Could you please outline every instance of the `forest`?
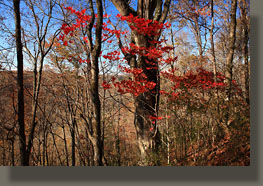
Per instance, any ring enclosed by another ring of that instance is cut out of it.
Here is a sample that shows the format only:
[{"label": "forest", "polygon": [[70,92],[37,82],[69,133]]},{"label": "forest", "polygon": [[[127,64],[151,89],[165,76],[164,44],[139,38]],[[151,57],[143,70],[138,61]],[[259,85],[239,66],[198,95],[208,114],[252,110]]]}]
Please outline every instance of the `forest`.
[{"label": "forest", "polygon": [[250,0],[0,0],[0,166],[250,166],[250,53],[249,49],[250,33]]}]

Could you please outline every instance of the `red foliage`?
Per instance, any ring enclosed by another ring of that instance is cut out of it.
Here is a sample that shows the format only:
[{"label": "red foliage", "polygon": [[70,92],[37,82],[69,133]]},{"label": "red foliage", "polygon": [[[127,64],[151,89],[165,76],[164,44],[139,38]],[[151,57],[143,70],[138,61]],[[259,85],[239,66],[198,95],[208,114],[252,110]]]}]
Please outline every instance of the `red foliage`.
[{"label": "red foliage", "polygon": [[[124,73],[129,74],[128,77],[132,76],[132,78],[116,82],[116,79],[112,79],[112,83],[119,93],[131,93],[135,97],[147,91],[155,91],[156,83],[148,80],[146,74],[147,71],[153,70],[157,71],[160,65],[169,64],[174,63],[177,59],[177,57],[171,58],[169,54],[174,48],[164,44],[166,40],[163,39],[159,40],[155,40],[162,30],[169,28],[172,25],[168,23],[160,23],[157,21],[149,20],[135,16],[131,14],[127,16],[121,16],[119,13],[116,17],[122,21],[126,21],[132,31],[140,35],[147,36],[149,40],[149,46],[141,46],[131,43],[120,49],[125,54],[140,56],[144,56],[146,64],[144,68],[132,68],[119,65],[120,70]],[[171,97],[173,99],[184,98],[188,95],[184,94],[188,91],[195,89],[203,90],[218,89],[224,90],[227,86],[224,82],[225,78],[222,74],[217,73],[215,81],[213,72],[210,72],[203,69],[199,69],[195,72],[190,71],[181,76],[175,76],[175,70],[172,70],[161,72],[161,75],[174,83],[170,91],[160,90],[160,94]],[[65,36],[73,36],[75,30],[85,27],[91,22],[91,16],[86,14],[86,10],[77,11],[70,7],[65,8],[77,17],[75,23],[70,24],[63,24],[61,28],[63,32],[59,37],[65,46],[69,45],[70,39],[68,43]],[[102,41],[107,41],[107,43],[111,43],[115,40],[108,40],[110,37],[115,35],[119,39],[121,35],[125,35],[128,31],[123,31],[109,28],[108,24],[112,22],[109,19],[110,15],[105,14],[103,17],[109,20],[103,23],[103,28]],[[120,51],[115,50],[102,55],[102,57],[110,62],[118,61],[122,61]],[[101,84],[105,91],[111,88],[110,82],[104,82]],[[79,63],[88,62],[88,60],[79,59]],[[151,116],[153,120],[157,120],[161,117]],[[88,38],[84,35],[83,39],[86,43]],[[239,91],[235,82],[233,80],[233,85]]]},{"label": "red foliage", "polygon": [[104,89],[105,90],[110,89],[111,88],[110,84],[109,84],[105,81],[103,81],[102,86]]}]

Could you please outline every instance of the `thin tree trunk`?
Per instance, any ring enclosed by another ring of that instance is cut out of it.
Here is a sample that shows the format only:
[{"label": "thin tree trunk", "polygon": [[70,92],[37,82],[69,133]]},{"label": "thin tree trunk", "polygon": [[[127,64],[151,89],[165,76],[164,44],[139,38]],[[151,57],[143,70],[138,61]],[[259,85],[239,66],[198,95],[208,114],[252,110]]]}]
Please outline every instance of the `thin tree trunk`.
[{"label": "thin tree trunk", "polygon": [[64,141],[65,151],[66,155],[65,153],[66,157],[66,165],[69,166],[69,158],[67,144],[66,136],[65,132],[65,128],[66,127],[62,126]]},{"label": "thin tree trunk", "polygon": [[193,27],[195,34],[195,38],[197,42],[199,54],[200,57],[204,56],[203,55],[202,39],[201,34],[200,27],[198,23],[197,17],[194,17],[194,21],[195,25],[194,23],[194,29]]},{"label": "thin tree trunk", "polygon": [[225,123],[222,123],[221,126],[224,131],[226,135],[229,135],[229,131],[227,125],[227,123],[229,118],[230,106],[232,94],[232,79],[233,73],[232,75],[233,67],[233,61],[235,48],[236,34],[236,16],[237,4],[237,0],[232,0],[231,5],[230,20],[230,30],[228,39],[229,41],[229,46],[228,53],[226,61],[226,75],[225,73],[226,79],[227,89],[228,105],[228,109],[226,113]]},{"label": "thin tree trunk", "polygon": [[242,50],[244,62],[245,68],[245,77],[244,75],[245,81],[245,96],[247,104],[250,104],[250,84],[250,80],[249,82],[250,76],[249,77],[250,70],[248,53],[248,49],[249,31],[248,27],[249,25],[247,15],[247,10],[246,12],[247,5],[246,0],[239,0],[239,2],[241,13],[242,26],[243,30],[242,31],[243,37],[243,41]]},{"label": "thin tree trunk", "polygon": [[12,137],[11,142],[11,156],[12,166],[15,166],[15,156],[14,145],[15,137]]},{"label": "thin tree trunk", "polygon": [[[42,54],[40,61],[40,67],[39,72],[35,71],[34,73],[33,93],[32,110],[32,122],[29,136],[28,140],[26,161],[28,161],[29,162],[31,151],[33,144],[35,129],[37,125],[36,117],[37,113],[38,102],[39,98],[41,84],[42,74],[43,65],[44,61],[44,57]],[[35,70],[37,69],[37,60],[36,58],[35,65]]]},{"label": "thin tree trunk", "polygon": [[45,157],[47,146],[45,136],[45,131],[43,135],[42,148],[42,158],[43,156],[42,161],[43,166],[45,166],[46,162],[46,155]]},{"label": "thin tree trunk", "polygon": [[72,152],[72,166],[75,166],[76,159],[75,156],[75,146],[76,148],[75,139],[75,127],[76,123],[75,119],[73,119],[71,133],[71,137],[72,139],[71,144],[72,150],[71,148]]},{"label": "thin tree trunk", "polygon": [[216,74],[217,70],[216,63],[216,59],[214,45],[214,32],[213,34],[214,26],[214,2],[215,1],[211,0],[211,24],[210,33],[211,49],[212,59],[213,65],[214,79],[216,83]]},{"label": "thin tree trunk", "polygon": [[[30,157],[31,151],[32,151],[35,129],[37,125],[36,117],[37,113],[38,105],[41,83],[43,66],[45,57],[51,49],[57,36],[59,32],[60,31],[56,30],[53,36],[49,46],[47,48],[46,45],[46,39],[48,27],[50,23],[52,17],[52,13],[54,5],[54,4],[51,0],[49,3],[48,11],[47,18],[44,24],[43,19],[42,22],[38,19],[37,12],[35,9],[36,4],[30,0],[31,1],[26,1],[26,4],[31,11],[32,12],[35,23],[36,29],[37,29],[36,34],[36,40],[38,44],[38,48],[37,51],[34,51],[34,56],[27,47],[25,38],[25,48],[27,51],[29,55],[34,61],[34,77],[33,88],[32,109],[32,119],[30,128],[30,132],[28,138],[27,144],[25,161],[29,163]],[[40,65],[38,71],[38,59]]]},{"label": "thin tree trunk", "polygon": [[[49,160],[49,154],[48,150],[49,148],[50,150],[50,146],[48,149],[48,141],[47,142],[48,136],[48,132],[47,135],[45,137],[46,142],[44,143],[46,144],[45,149],[46,163],[47,166],[52,165],[53,165],[53,160],[50,165]],[[52,157],[53,155],[53,150],[52,152]]]},{"label": "thin tree trunk", "polygon": [[102,166],[103,164],[102,160],[103,156],[103,143],[101,127],[101,104],[99,94],[99,58],[101,50],[101,42],[103,18],[103,13],[102,0],[96,0],[97,14],[97,18],[95,32],[95,45],[93,45],[92,38],[92,29],[94,25],[95,17],[95,15],[93,7],[93,3],[91,0],[89,1],[91,8],[91,13],[92,19],[88,27],[88,31],[89,49],[91,52],[91,71],[90,78],[91,76],[90,84],[90,88],[89,90],[93,109],[94,119],[91,124],[91,128],[92,127],[94,132],[91,133],[91,131],[87,130],[88,134],[88,136],[91,142],[93,147],[94,159],[94,164],[97,166]]},{"label": "thin tree trunk", "polygon": [[15,28],[16,36],[15,34],[16,40],[17,59],[18,69],[17,74],[18,94],[18,117],[19,131],[20,147],[21,165],[26,166],[30,165],[28,159],[27,161],[26,142],[25,130],[24,113],[24,97],[23,76],[23,51],[22,53],[23,48],[21,38],[21,28],[20,21],[21,23],[20,16],[20,0],[13,0],[15,17]]},{"label": "thin tree trunk", "polygon": [[232,99],[231,98],[232,86],[232,79],[233,73],[232,75],[233,67],[233,60],[235,47],[236,35],[236,16],[237,4],[237,0],[232,0],[231,5],[230,20],[231,18],[230,25],[230,30],[228,39],[229,41],[229,49],[228,54],[226,60],[226,82],[228,86],[227,95],[228,93],[228,100]]},{"label": "thin tree trunk", "polygon": [[55,138],[54,134],[51,128],[51,133],[53,141],[53,146],[54,144],[57,154],[57,156],[59,160],[61,167],[63,164],[62,163],[61,156],[58,149]]}]

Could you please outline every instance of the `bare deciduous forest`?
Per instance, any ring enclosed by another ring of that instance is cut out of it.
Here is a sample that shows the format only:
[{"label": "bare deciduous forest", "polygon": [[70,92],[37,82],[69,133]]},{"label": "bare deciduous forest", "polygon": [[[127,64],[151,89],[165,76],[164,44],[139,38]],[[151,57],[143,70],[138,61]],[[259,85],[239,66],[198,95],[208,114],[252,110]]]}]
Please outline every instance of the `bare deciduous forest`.
[{"label": "bare deciduous forest", "polygon": [[223,166],[250,166],[250,54],[249,50],[250,30],[250,0],[0,0],[0,161],[0,165],[5,166]]}]

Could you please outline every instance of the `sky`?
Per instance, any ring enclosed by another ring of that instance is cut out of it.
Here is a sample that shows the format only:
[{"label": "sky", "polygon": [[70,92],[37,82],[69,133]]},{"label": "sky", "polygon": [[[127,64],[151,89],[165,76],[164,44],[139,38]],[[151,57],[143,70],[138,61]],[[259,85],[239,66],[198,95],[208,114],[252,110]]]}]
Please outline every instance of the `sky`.
[{"label": "sky", "polygon": [[[0,0],[0,11],[3,12],[2,16],[6,18],[5,19],[4,21],[7,27],[10,31],[10,32],[14,32],[14,18],[12,10],[12,1],[10,0]],[[28,35],[32,35],[32,38],[36,32],[34,25],[30,26],[29,22],[33,22],[33,20],[32,16],[28,16],[30,15],[30,11],[23,1],[21,1],[21,9],[22,25]],[[5,35],[1,35],[1,32],[0,34],[0,52],[3,52],[3,48],[11,48],[14,47],[14,39]],[[63,21],[56,19],[60,17],[60,16],[58,12],[62,11],[58,8],[60,7],[56,7],[55,11],[59,11],[54,14],[53,13],[54,19],[52,19],[51,24],[53,24],[54,22],[54,25],[50,26],[49,33],[49,34],[53,34],[55,30],[57,30],[60,26],[60,24],[55,24],[55,21],[56,22],[60,22],[62,26]],[[119,13],[118,11],[112,3],[108,0],[106,0],[106,10],[107,14],[116,15]],[[69,5],[72,1],[77,7],[75,8],[79,10],[85,7],[84,3],[84,7],[81,7],[79,2],[88,2],[85,0],[68,0],[66,1]],[[24,59],[25,63],[25,68],[30,68],[31,66],[25,55]],[[183,28],[184,33],[185,32],[190,33],[189,35],[191,36],[191,31],[187,28]],[[36,13],[38,13],[42,10],[36,8]],[[136,1],[131,1],[134,2],[133,7],[136,8],[136,3],[134,3]],[[34,51],[33,45],[30,46],[31,50]],[[14,56],[13,54],[14,64],[16,61]],[[14,55],[14,48],[13,48],[12,52]],[[46,20],[47,19],[44,19],[44,24]],[[176,30],[176,26],[175,24],[175,28]],[[103,51],[106,52],[107,50]]]}]

